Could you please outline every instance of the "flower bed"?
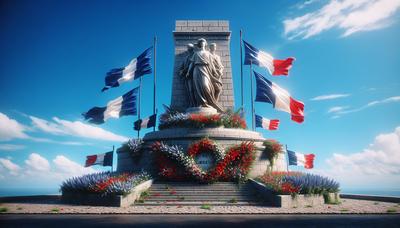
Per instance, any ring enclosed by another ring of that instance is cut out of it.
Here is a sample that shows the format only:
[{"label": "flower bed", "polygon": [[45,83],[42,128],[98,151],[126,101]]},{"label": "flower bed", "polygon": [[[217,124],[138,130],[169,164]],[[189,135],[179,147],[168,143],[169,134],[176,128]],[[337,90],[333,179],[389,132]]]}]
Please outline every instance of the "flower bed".
[{"label": "flower bed", "polygon": [[329,178],[318,175],[298,172],[268,172],[262,176],[256,179],[266,185],[266,187],[272,191],[277,194],[287,195],[304,194],[316,194],[335,193],[339,192],[339,183]]},{"label": "flower bed", "polygon": [[[159,176],[165,179],[172,180],[194,179],[202,183],[210,183],[216,181],[242,181],[246,179],[254,159],[254,144],[250,142],[245,142],[235,146],[231,147],[225,152],[214,142],[206,138],[192,144],[188,149],[188,153],[186,155],[179,146],[169,146],[161,142],[157,142],[153,144],[152,149],[156,156],[156,165],[159,170]],[[200,151],[214,154],[215,161],[215,165],[209,170],[207,172],[203,170],[196,164],[195,157]]]},{"label": "flower bed", "polygon": [[102,206],[111,206],[124,207],[129,206],[135,202],[139,198],[141,193],[147,190],[151,186],[152,182],[149,175],[145,173],[137,174],[136,175],[128,173],[116,173],[104,172],[100,173],[90,174],[79,177],[75,177],[64,181],[61,186],[62,196],[61,198],[62,202],[67,203],[83,205]]},{"label": "flower bed", "polygon": [[124,195],[129,194],[134,187],[152,178],[146,172],[139,174],[102,172],[98,173],[84,175],[79,177],[74,177],[67,180],[62,183],[61,188],[62,193],[92,193],[97,194],[102,196],[115,195]]},{"label": "flower bed", "polygon": [[161,115],[158,129],[160,130],[179,127],[186,128],[213,128],[217,127],[234,128],[238,128],[245,129],[247,128],[245,120],[241,118],[239,114],[235,113],[213,114],[209,115],[203,114],[194,114],[174,112],[168,112]]}]

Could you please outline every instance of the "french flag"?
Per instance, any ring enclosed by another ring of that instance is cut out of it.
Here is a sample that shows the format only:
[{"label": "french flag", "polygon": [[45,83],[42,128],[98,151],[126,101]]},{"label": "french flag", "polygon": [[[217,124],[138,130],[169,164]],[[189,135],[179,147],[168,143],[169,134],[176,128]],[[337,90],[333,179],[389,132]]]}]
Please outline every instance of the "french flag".
[{"label": "french flag", "polygon": [[85,167],[88,167],[93,165],[112,166],[113,160],[113,151],[111,151],[106,153],[94,155],[90,155],[86,157]]},{"label": "french flag", "polygon": [[256,78],[256,83],[257,87],[256,92],[256,97],[255,101],[271,103],[275,109],[277,109],[291,114],[291,119],[298,123],[302,123],[304,120],[304,105],[302,102],[298,101],[291,97],[289,93],[285,90],[281,88],[276,84],[268,80],[260,74],[254,71],[254,74]]},{"label": "french flag", "polygon": [[255,116],[256,122],[256,127],[265,128],[263,129],[272,130],[277,130],[279,125],[279,120],[277,119],[270,120],[256,114]]},{"label": "french flag", "polygon": [[280,60],[276,59],[271,55],[267,53],[256,48],[245,41],[243,41],[245,49],[245,58],[244,65],[248,65],[253,64],[267,69],[271,75],[277,76],[280,75],[288,75],[293,62],[296,59],[292,57],[286,58],[288,59]]},{"label": "french flag", "polygon": [[147,128],[154,127],[156,124],[156,114],[154,114],[149,117],[142,120],[142,119],[135,121],[134,126],[134,130],[138,131],[143,128]]},{"label": "french flag", "polygon": [[312,169],[314,166],[314,161],[315,155],[313,154],[304,154],[295,152],[288,150],[287,150],[289,161],[289,165],[302,166],[307,169]]},{"label": "french flag", "polygon": [[152,73],[152,68],[150,62],[151,58],[151,54],[152,46],[146,50],[142,54],[132,60],[126,67],[118,68],[113,69],[108,72],[106,76],[105,81],[106,86],[102,90],[102,92],[112,87],[117,87],[121,84],[138,78],[143,75]]},{"label": "french flag", "polygon": [[106,107],[95,107],[91,109],[87,112],[82,114],[85,119],[92,123],[96,124],[100,124],[104,123],[107,119],[112,118],[120,118],[121,116],[132,115],[137,115],[137,102],[139,87],[136,88],[117,98],[109,102]]}]

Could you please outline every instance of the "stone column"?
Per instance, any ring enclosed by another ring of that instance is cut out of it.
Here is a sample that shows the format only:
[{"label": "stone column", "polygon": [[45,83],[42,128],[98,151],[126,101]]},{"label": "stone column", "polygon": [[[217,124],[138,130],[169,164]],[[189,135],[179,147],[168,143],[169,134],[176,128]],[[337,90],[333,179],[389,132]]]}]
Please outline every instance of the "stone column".
[{"label": "stone column", "polygon": [[173,77],[171,103],[171,107],[178,110],[183,111],[188,107],[188,102],[184,82],[179,75],[179,68],[184,58],[188,43],[196,43],[199,38],[205,38],[209,44],[212,43],[217,43],[217,49],[216,54],[219,55],[224,66],[224,73],[222,77],[223,87],[219,102],[220,106],[225,110],[229,109],[233,110],[234,106],[234,101],[231,66],[230,51],[230,39],[229,22],[224,20],[214,21],[206,20],[208,21],[190,20],[177,20],[175,30],[173,33],[175,48],[175,57]]}]

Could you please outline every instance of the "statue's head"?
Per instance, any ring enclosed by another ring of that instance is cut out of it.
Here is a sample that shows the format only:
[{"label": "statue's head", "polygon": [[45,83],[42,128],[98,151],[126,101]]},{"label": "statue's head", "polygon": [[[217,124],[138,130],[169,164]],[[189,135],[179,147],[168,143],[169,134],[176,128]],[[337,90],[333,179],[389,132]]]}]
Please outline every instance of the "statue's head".
[{"label": "statue's head", "polygon": [[199,38],[201,39],[198,39],[197,44],[199,48],[203,48],[207,45],[207,41],[203,38]]},{"label": "statue's head", "polygon": [[187,51],[192,52],[194,48],[194,45],[192,43],[188,43],[187,46]]},{"label": "statue's head", "polygon": [[217,44],[215,43],[211,43],[209,46],[211,54],[212,53],[214,53],[217,47]]}]

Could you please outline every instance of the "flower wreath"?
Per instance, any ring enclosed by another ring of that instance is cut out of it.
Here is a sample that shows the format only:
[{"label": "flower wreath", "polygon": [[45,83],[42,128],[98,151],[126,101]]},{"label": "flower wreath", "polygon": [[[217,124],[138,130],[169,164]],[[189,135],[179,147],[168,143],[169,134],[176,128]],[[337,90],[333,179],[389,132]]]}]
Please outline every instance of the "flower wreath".
[{"label": "flower wreath", "polygon": [[[153,143],[152,150],[158,154],[157,165],[159,169],[159,175],[167,179],[174,180],[182,180],[186,177],[190,176],[199,181],[205,183],[210,183],[219,180],[229,181],[234,180],[240,181],[245,180],[252,164],[255,158],[254,154],[255,148],[253,142],[244,142],[230,148],[225,155],[217,144],[208,139],[204,139],[191,145],[188,150],[188,155],[184,154],[181,148],[177,146],[169,146],[161,142]],[[203,171],[195,162],[194,157],[196,154],[200,153],[201,149],[209,149],[217,157],[215,166],[207,172]],[[221,159],[217,158],[222,155]]]},{"label": "flower wreath", "polygon": [[225,154],[223,148],[213,141],[207,138],[198,141],[190,145],[187,151],[188,156],[192,157],[194,159],[198,154],[203,153],[210,153],[214,156],[215,160],[215,164],[216,164],[222,160]]}]

